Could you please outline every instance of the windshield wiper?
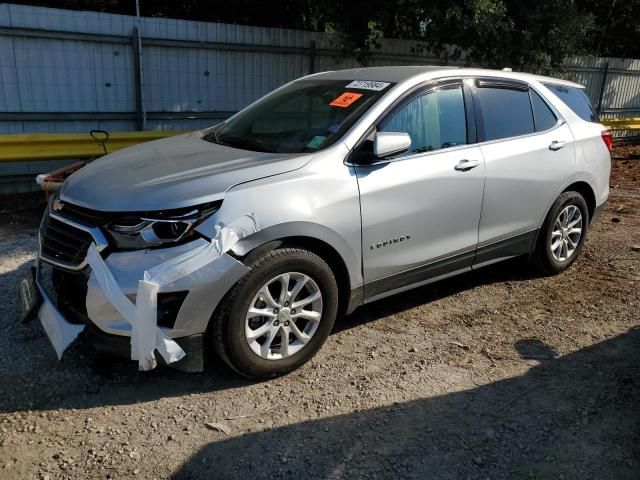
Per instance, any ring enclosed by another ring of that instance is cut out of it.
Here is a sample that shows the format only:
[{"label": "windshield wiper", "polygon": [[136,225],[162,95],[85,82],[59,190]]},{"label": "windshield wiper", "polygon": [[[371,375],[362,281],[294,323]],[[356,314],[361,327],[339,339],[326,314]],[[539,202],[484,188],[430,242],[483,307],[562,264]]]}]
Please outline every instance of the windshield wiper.
[{"label": "windshield wiper", "polygon": [[248,138],[244,138],[236,136],[223,136],[221,141],[217,142],[222,144],[242,149],[255,149],[259,151],[270,153],[275,153],[278,151],[270,146],[259,140]]},{"label": "windshield wiper", "polygon": [[206,141],[222,145],[226,145],[224,142],[220,141],[220,140],[216,131],[214,127],[202,138]]}]

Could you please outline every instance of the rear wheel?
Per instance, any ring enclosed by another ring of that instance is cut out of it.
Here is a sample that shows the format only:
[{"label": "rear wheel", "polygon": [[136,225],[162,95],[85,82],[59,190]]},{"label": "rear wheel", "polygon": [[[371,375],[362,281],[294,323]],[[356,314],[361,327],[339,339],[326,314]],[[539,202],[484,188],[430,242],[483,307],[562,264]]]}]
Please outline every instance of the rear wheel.
[{"label": "rear wheel", "polygon": [[539,269],[548,274],[556,274],[562,272],[572,264],[579,254],[585,241],[589,220],[589,214],[586,202],[580,193],[568,190],[560,195],[549,212],[541,229],[534,254],[534,262]]},{"label": "rear wheel", "polygon": [[287,373],[306,363],[321,347],[330,333],[336,317],[338,304],[338,291],[335,278],[329,266],[317,255],[306,250],[294,248],[282,248],[268,252],[248,265],[251,270],[240,280],[224,298],[212,320],[211,333],[215,350],[228,365],[243,375],[253,378],[269,378]]}]

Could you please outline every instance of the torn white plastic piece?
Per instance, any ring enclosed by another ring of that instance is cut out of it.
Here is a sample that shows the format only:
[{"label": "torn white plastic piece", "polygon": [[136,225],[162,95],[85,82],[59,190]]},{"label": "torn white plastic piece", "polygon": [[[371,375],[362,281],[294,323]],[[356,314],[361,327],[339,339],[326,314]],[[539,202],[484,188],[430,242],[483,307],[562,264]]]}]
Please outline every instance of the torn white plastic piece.
[{"label": "torn white plastic piece", "polygon": [[43,327],[55,350],[59,360],[62,358],[62,354],[66,349],[77,337],[84,329],[86,325],[78,325],[67,322],[58,312],[48,299],[45,298],[38,313],[38,316]]},{"label": "torn white plastic piece", "polygon": [[44,192],[54,192],[60,189],[65,179],[73,173],[88,163],[84,160],[60,168],[47,173],[36,175],[36,182]]},{"label": "torn white plastic piece", "polygon": [[144,272],[143,278],[139,280],[135,304],[124,294],[93,243],[88,250],[87,260],[97,281],[108,299],[131,326],[131,358],[138,361],[140,370],[149,370],[156,367],[155,349],[159,352],[167,364],[180,360],[185,354],[176,342],[168,337],[157,325],[157,294],[159,289],[188,275],[216,260],[233,247],[240,239],[257,232],[259,228],[253,214],[239,218],[225,226],[216,224],[216,233],[211,242],[177,256]]},{"label": "torn white plastic piece", "polygon": [[[156,308],[157,296],[152,299],[153,305],[149,305],[150,301],[133,303],[121,290],[112,274],[100,255],[94,243],[91,243],[87,255],[87,261],[92,269],[92,273],[100,285],[105,295],[116,309],[132,327],[131,338],[132,352],[131,359],[139,361],[139,369],[144,370],[155,368],[155,357],[153,353],[156,348],[168,364],[179,360],[185,356],[184,352],[176,342],[170,339],[154,323],[153,328],[140,332],[140,328],[135,328],[140,324],[137,320],[141,309]],[[145,345],[150,351],[150,356],[153,357],[153,362],[141,361],[139,353]],[[141,344],[141,339],[145,339],[146,343]],[[141,289],[139,285],[138,296]]]}]

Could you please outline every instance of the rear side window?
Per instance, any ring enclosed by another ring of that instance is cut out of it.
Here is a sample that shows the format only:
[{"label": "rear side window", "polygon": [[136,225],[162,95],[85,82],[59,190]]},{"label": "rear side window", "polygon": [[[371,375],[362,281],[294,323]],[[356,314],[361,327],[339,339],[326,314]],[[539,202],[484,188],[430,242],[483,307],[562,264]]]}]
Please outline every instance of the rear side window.
[{"label": "rear side window", "polygon": [[480,105],[480,115],[484,130],[484,140],[489,141],[533,133],[535,129],[528,89],[517,89],[498,87],[479,87],[476,95]]},{"label": "rear side window", "polygon": [[534,90],[530,90],[532,106],[533,106],[535,130],[539,132],[547,130],[553,127],[557,122],[556,116],[547,104]]},{"label": "rear side window", "polygon": [[590,122],[599,122],[598,117],[592,106],[590,101],[583,88],[571,87],[554,84],[545,84],[545,86],[551,90],[555,94],[577,115],[584,120]]}]

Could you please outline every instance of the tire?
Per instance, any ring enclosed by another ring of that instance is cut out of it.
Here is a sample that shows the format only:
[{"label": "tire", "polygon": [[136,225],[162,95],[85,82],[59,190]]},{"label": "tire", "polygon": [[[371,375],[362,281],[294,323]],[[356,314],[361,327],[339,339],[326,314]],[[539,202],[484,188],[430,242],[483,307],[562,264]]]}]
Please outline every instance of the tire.
[{"label": "tire", "polygon": [[[262,254],[247,257],[247,265],[250,269],[224,297],[213,316],[209,331],[209,337],[217,354],[233,369],[248,378],[265,379],[283,375],[297,369],[312,358],[322,346],[331,332],[338,311],[338,288],[334,274],[326,262],[316,254],[300,248],[278,248]],[[282,286],[285,281],[289,282],[287,292],[295,292],[299,281],[303,286],[296,296],[281,302]],[[316,300],[296,310],[295,306],[312,298]],[[267,312],[269,316],[251,315],[257,311]],[[254,339],[261,329],[268,329],[264,335]],[[268,340],[271,347],[264,347]],[[321,295],[318,301],[317,292]]]},{"label": "tire", "polygon": [[[580,193],[573,191],[567,191],[560,195],[550,210],[539,233],[536,246],[533,255],[534,266],[540,271],[546,274],[552,275],[560,273],[568,268],[576,259],[580,253],[586,238],[589,222],[589,212],[585,199]],[[569,219],[566,225],[571,225],[578,218],[577,211],[580,215],[580,222],[569,228],[563,226],[564,219]],[[579,224],[581,231],[578,238],[576,233],[570,234]],[[551,248],[557,245],[558,240],[568,248],[561,246],[554,249]]]}]

